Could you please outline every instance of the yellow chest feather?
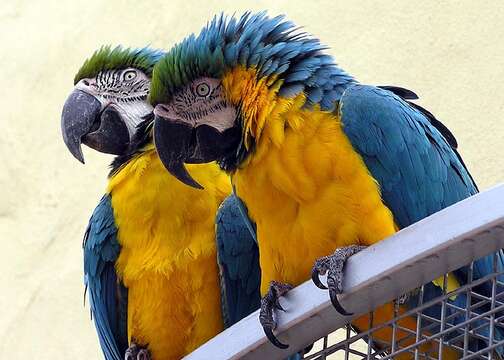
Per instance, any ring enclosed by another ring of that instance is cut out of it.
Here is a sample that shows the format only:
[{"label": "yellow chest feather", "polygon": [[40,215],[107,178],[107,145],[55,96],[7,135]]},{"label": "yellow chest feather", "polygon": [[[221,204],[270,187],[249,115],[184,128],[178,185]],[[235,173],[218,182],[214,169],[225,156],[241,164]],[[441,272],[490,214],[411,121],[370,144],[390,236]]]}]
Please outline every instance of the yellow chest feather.
[{"label": "yellow chest feather", "polygon": [[[342,130],[340,121],[330,113],[318,111],[306,111],[300,109],[287,111],[279,115],[271,114],[270,125],[265,126],[255,152],[242,167],[233,174],[233,180],[238,194],[246,203],[251,217],[256,223],[262,273],[262,293],[266,291],[270,280],[276,280],[296,285],[308,279],[312,266],[317,258],[330,254],[338,247],[354,244],[370,245],[394,233],[396,229],[391,212],[382,202],[376,181],[372,178],[359,155],[355,152]],[[291,124],[290,128],[283,124]]]},{"label": "yellow chest feather", "polygon": [[216,255],[214,221],[218,206],[231,191],[228,178],[213,164],[188,166],[189,171],[193,177],[205,187],[204,191],[193,189],[179,182],[164,169],[155,151],[149,150],[133,159],[111,178],[108,189],[111,195],[121,252],[116,265],[116,271],[128,290],[128,337],[143,345],[148,344],[153,357],[158,360],[179,358],[218,333],[223,328],[220,304],[220,293]]}]

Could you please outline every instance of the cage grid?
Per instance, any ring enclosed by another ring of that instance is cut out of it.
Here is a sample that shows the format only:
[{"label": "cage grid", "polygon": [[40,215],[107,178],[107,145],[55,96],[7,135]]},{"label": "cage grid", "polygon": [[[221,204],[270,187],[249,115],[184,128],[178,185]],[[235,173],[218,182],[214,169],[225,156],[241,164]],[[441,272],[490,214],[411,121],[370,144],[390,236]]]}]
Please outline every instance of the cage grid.
[{"label": "cage grid", "polygon": [[[330,303],[328,294],[308,281],[292,290],[281,302],[286,311],[278,314],[276,334],[281,341],[291,346],[285,350],[277,349],[266,339],[258,321],[257,311],[210,340],[185,358],[189,360],[208,359],[284,359],[289,355],[300,353],[304,359],[491,359],[499,359],[497,350],[504,354],[504,339],[497,330],[504,330],[504,269],[497,261],[504,246],[504,184],[469,198],[404,229],[395,235],[351,257],[345,266],[344,292],[339,298],[344,308],[356,315],[344,316],[336,312]],[[484,277],[475,276],[474,260],[491,255],[493,271]],[[468,267],[466,285],[453,287],[447,274],[464,266]],[[375,317],[380,306],[392,306],[393,317],[378,321]],[[426,301],[426,295],[435,279],[439,295]],[[366,331],[355,331],[355,322],[360,319],[368,323]],[[391,332],[389,343],[379,339],[381,331]],[[489,286],[491,294],[480,291],[483,285]],[[452,301],[464,295],[467,301]],[[433,317],[433,309],[438,312]]]},{"label": "cage grid", "polygon": [[[325,336],[321,341],[322,348],[302,355],[303,359],[375,359],[393,359],[401,355],[409,354],[411,359],[442,359],[439,355],[444,346],[451,348],[459,359],[496,359],[495,349],[504,345],[504,340],[495,339],[494,334],[496,326],[504,330],[504,313],[498,314],[504,310],[504,293],[497,293],[498,286],[503,287],[504,283],[499,280],[499,276],[504,275],[504,269],[498,270],[497,265],[498,252],[493,254],[493,272],[481,279],[473,281],[473,263],[469,264],[468,283],[452,291],[447,292],[447,276],[443,275],[443,292],[441,296],[427,302],[423,303],[424,285],[418,289],[417,306],[399,315],[400,304],[404,302],[401,298],[394,301],[394,317],[385,323],[373,324],[373,311],[368,314],[370,321],[369,330],[357,333],[353,330],[351,325],[347,324],[345,338],[329,346],[329,336]],[[378,342],[372,335],[375,331],[387,327],[392,330],[392,339],[391,343]],[[440,304],[443,309],[441,319],[434,318],[423,313],[424,309]],[[409,316],[416,316],[416,331],[398,325],[399,320]],[[492,284],[492,292],[491,297],[486,297],[472,290],[476,287],[488,282]],[[467,298],[465,309],[450,303],[448,300],[461,293],[465,293]],[[474,352],[469,349],[470,340],[478,340],[487,345]],[[450,324],[450,320],[457,318],[460,314],[464,314],[464,320],[456,325]],[[362,343],[358,349],[351,346],[364,338],[366,343],[364,353]],[[409,334],[398,341],[396,334],[398,330]],[[428,351],[421,351],[420,347],[429,343],[433,344]],[[480,314],[476,310],[489,305],[491,309]],[[450,308],[455,311],[446,317],[446,308]],[[480,335],[477,331],[488,331],[488,337]],[[413,338],[414,342],[405,346],[404,343]],[[471,304],[472,299],[477,299],[477,303]],[[438,327],[439,331],[432,331]]]}]

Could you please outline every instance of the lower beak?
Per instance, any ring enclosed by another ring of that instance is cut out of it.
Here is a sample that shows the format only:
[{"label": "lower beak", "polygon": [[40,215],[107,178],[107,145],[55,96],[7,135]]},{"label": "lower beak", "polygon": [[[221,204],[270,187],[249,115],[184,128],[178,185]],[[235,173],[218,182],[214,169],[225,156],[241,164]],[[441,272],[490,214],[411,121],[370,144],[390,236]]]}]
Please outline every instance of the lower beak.
[{"label": "lower beak", "polygon": [[180,181],[189,186],[199,189],[204,189],[197,181],[193,179],[186,169],[184,164],[191,155],[191,141],[195,130],[191,125],[163,118],[156,115],[154,125],[154,142],[161,161],[168,171]]},{"label": "lower beak", "polygon": [[62,133],[64,142],[69,150],[75,158],[84,164],[84,159],[81,147],[81,142],[96,150],[101,152],[119,155],[124,153],[127,149],[129,145],[129,133],[126,126],[120,116],[114,108],[108,107],[102,111],[102,106],[100,101],[92,95],[80,90],[74,90],[67,99],[64,105],[61,120]]}]

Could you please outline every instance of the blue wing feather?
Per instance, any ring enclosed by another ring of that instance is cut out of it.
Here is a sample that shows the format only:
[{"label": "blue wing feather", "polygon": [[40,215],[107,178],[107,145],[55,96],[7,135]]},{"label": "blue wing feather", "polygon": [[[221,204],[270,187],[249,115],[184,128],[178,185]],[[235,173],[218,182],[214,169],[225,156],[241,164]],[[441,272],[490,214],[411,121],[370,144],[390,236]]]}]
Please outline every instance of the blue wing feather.
[{"label": "blue wing feather", "polygon": [[239,200],[235,195],[231,195],[220,206],[216,220],[216,234],[218,258],[221,280],[224,324],[227,328],[259,308],[260,302],[260,279],[259,254],[257,245],[239,209]]},{"label": "blue wing feather", "polygon": [[[256,240],[256,226],[249,220],[245,204],[233,193],[219,207],[216,220],[216,233],[218,260],[220,273],[222,308],[224,323],[226,328],[231,326],[259,308],[261,299],[260,292],[261,273],[259,263],[259,252]],[[296,353],[286,358],[286,360],[296,360],[303,359],[301,353]]]},{"label": "blue wing feather", "polygon": [[121,360],[128,345],[127,334],[127,291],[118,281],[114,265],[120,251],[120,247],[117,238],[117,229],[115,225],[110,196],[106,195],[102,199],[94,211],[87,228],[84,239],[84,265],[85,283],[88,290],[91,310],[101,347],[106,360]]},{"label": "blue wing feather", "polygon": [[[384,201],[394,214],[397,223],[402,228],[476,193],[477,190],[467,170],[459,160],[453,149],[443,136],[429,121],[424,114],[390,91],[370,86],[355,85],[348,88],[342,96],[339,109],[341,113],[344,131],[354,147],[361,155],[371,173],[379,183]],[[421,194],[421,200],[419,203],[417,194]]]},{"label": "blue wing feather", "polygon": [[[355,149],[362,157],[370,172],[380,185],[383,201],[393,213],[396,223],[403,228],[457,202],[477,193],[477,187],[456,150],[457,143],[451,132],[426,110],[416,105],[409,103],[389,90],[366,85],[353,85],[346,89],[339,103],[339,110],[345,132]],[[474,262],[474,279],[479,279],[493,272],[493,254]],[[439,295],[439,289],[429,283],[426,293],[425,302]],[[468,270],[466,266],[454,272],[461,284],[466,284]],[[491,286],[488,282],[475,290],[487,297],[491,296]],[[453,301],[454,305],[465,308],[466,295],[459,295]],[[497,267],[501,270],[504,266],[504,256],[500,252],[497,256]],[[496,340],[504,339],[504,333],[496,332]],[[464,321],[455,317],[454,323]],[[497,352],[504,353],[501,346]],[[434,313],[439,312],[434,306]]]}]

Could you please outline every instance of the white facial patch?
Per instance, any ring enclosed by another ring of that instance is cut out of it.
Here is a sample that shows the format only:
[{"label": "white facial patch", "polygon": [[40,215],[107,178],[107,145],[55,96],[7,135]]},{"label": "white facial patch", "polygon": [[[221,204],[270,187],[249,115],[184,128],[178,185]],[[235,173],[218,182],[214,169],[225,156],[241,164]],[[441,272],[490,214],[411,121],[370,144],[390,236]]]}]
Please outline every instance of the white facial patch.
[{"label": "white facial patch", "polygon": [[201,121],[197,123],[196,127],[204,124],[211,126],[216,129],[221,133],[226,130],[234,126],[236,115],[236,110],[233,106],[229,105],[220,110],[209,113],[208,115],[201,119]]},{"label": "white facial patch", "polygon": [[137,100],[129,103],[119,104],[114,103],[109,105],[115,108],[120,115],[124,122],[127,127],[130,134],[130,139],[135,132],[137,127],[142,121],[148,115],[152,112],[153,108],[146,100]]},{"label": "white facial patch", "polygon": [[221,132],[233,127],[236,119],[236,108],[225,99],[220,79],[203,77],[194,81],[176,94],[170,104],[163,105],[160,109],[156,108],[160,115],[179,121],[190,124],[194,127],[205,125],[211,126]]},{"label": "white facial patch", "polygon": [[112,107],[119,113],[127,128],[131,138],[135,132],[137,125],[143,121],[145,117],[149,115],[153,109],[147,100],[150,89],[151,80],[143,71],[133,68],[128,68],[124,69],[101,71],[95,78],[83,79],[76,84],[75,88],[88,93],[96,97],[100,102],[102,106],[102,111],[107,107]]}]

